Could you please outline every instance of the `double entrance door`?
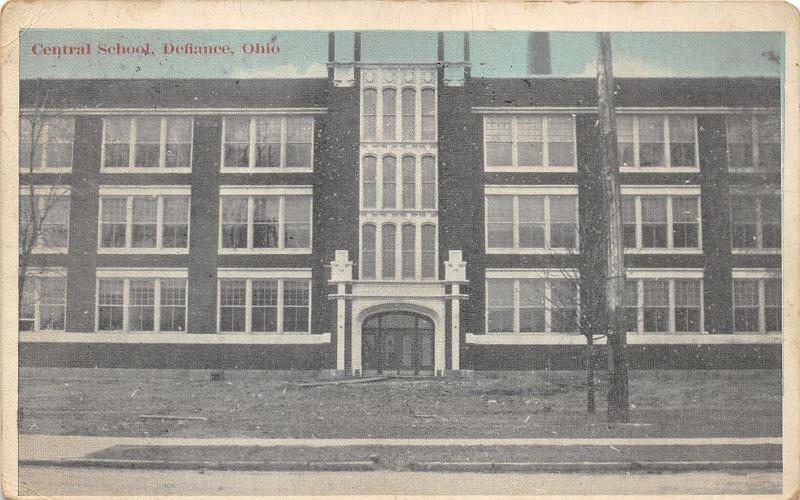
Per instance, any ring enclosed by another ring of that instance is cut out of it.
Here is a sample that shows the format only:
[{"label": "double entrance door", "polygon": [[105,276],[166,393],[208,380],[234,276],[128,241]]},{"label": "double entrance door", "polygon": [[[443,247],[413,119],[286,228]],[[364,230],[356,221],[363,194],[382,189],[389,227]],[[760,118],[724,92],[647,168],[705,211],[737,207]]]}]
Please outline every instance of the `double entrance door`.
[{"label": "double entrance door", "polygon": [[362,326],[362,366],[365,374],[433,374],[434,334],[434,326],[432,321],[424,316],[408,312],[389,312],[372,316],[366,319]]}]

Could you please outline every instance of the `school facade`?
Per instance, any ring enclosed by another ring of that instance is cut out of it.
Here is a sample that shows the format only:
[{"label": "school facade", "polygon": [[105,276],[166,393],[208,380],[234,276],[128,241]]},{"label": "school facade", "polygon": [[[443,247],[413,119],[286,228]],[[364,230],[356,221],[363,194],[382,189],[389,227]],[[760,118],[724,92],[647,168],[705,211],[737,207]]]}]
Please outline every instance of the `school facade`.
[{"label": "school facade", "polygon": [[[328,78],[241,80],[22,80],[20,100],[20,241],[33,237],[19,317],[21,366],[103,366],[176,368],[333,369],[346,373],[439,373],[463,369],[577,369],[585,366],[585,337],[602,313],[603,284],[601,279],[604,206],[600,182],[596,84],[593,78],[488,79],[470,76],[468,38],[457,61],[446,61],[441,37],[438,64],[361,63],[358,35],[353,53],[341,62],[330,45]],[[781,362],[781,90],[778,78],[618,78],[616,99],[626,272],[625,307],[631,367],[779,367]],[[42,219],[35,236],[27,227]],[[600,359],[605,339],[596,339]]]}]

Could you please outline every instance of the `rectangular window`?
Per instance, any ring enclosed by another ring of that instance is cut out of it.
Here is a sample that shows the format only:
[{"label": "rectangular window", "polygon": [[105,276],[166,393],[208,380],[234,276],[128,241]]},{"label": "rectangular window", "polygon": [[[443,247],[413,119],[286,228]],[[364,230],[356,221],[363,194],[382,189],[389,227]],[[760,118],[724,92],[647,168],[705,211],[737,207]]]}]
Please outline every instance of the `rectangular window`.
[{"label": "rectangular window", "polygon": [[[127,252],[169,252],[184,253],[188,250],[190,199],[190,195],[176,194],[157,194],[158,190],[132,188],[124,191],[116,187],[100,187],[100,223],[98,247],[102,253],[118,249]],[[125,192],[140,192],[144,195],[130,195]],[[189,188],[182,188],[178,192],[189,192]]]},{"label": "rectangular window", "polygon": [[25,277],[23,288],[20,292],[22,297],[19,313],[19,331],[65,331],[66,291],[66,279],[62,272],[52,273],[46,271],[41,273],[37,270],[29,270],[29,274]]},{"label": "rectangular window", "polygon": [[[143,332],[184,332],[186,328],[187,296],[186,289],[187,285],[185,277],[155,277],[152,270],[143,270],[142,276],[135,275],[123,277],[115,270],[107,271],[99,269],[97,285],[97,327],[99,331]],[[185,275],[185,272],[177,272],[177,275]]]},{"label": "rectangular window", "polygon": [[695,116],[673,115],[618,115],[617,120],[618,152],[618,160],[622,168],[631,170],[653,168],[679,168],[695,170],[699,168],[697,153],[697,124]]},{"label": "rectangular window", "polygon": [[162,171],[190,171],[192,162],[193,118],[181,116],[115,116],[103,118],[103,152],[102,171],[112,172],[125,171],[140,171],[145,172]]},{"label": "rectangular window", "polygon": [[313,116],[226,116],[223,121],[224,132],[223,137],[222,171],[257,171],[261,172],[280,171],[311,171],[313,167],[314,121]]},{"label": "rectangular window", "polygon": [[726,128],[728,167],[730,171],[744,171],[781,172],[781,125],[779,115],[733,115],[726,117]]},{"label": "rectangular window", "polygon": [[416,140],[416,90],[412,88],[404,88],[401,93],[402,107],[402,140],[408,142],[412,142]]},{"label": "rectangular window", "polygon": [[253,278],[220,278],[219,283],[219,331],[223,333],[231,332],[246,333],[310,333],[310,279],[267,278],[259,276],[256,270]]},{"label": "rectangular window", "polygon": [[62,252],[67,250],[69,234],[70,200],[68,191],[57,187],[36,186],[32,199],[28,189],[23,186],[19,198],[19,251],[23,253],[29,250],[34,253]]},{"label": "rectangular window", "polygon": [[755,251],[771,249],[780,249],[782,237],[781,216],[781,200],[780,195],[747,195],[736,192],[731,192],[731,240],[734,251]]},{"label": "rectangular window", "polygon": [[486,198],[486,241],[488,250],[510,249],[527,251],[536,250],[545,252],[556,251],[577,251],[578,246],[577,241],[578,224],[577,217],[577,195],[537,194],[533,195],[521,194],[506,195],[492,194],[493,190],[489,189]]},{"label": "rectangular window", "polygon": [[697,189],[685,190],[688,194],[656,194],[654,193],[671,191],[669,187],[647,190],[649,194],[633,194],[634,186],[623,186],[622,195],[623,240],[626,250],[635,250],[656,251],[672,250],[676,252],[698,251],[702,246],[700,207],[700,196],[694,194]]},{"label": "rectangular window", "polygon": [[624,303],[625,319],[627,331],[637,333],[701,333],[703,329],[703,300],[701,271],[690,272],[686,277],[667,277],[669,273],[659,270],[629,270],[629,277],[626,281]]},{"label": "rectangular window", "polygon": [[429,88],[425,88],[421,90],[421,141],[435,141],[437,136],[436,125],[436,114],[437,110],[436,99],[436,90]]},{"label": "rectangular window", "polygon": [[272,195],[221,195],[220,240],[221,250],[284,251],[290,249],[311,250],[311,195]]},{"label": "rectangular window", "polygon": [[759,277],[750,271],[743,272],[752,276],[745,277],[737,277],[741,272],[734,270],[733,290],[734,316],[734,328],[736,332],[751,333],[776,333],[782,331],[782,279],[771,277],[778,273],[769,273]]},{"label": "rectangular window", "polygon": [[573,333],[578,331],[578,303],[579,299],[577,281],[570,278],[492,278],[486,280],[487,314],[487,333]]},{"label": "rectangular window", "polygon": [[544,170],[549,169],[574,170],[576,165],[575,148],[575,123],[573,115],[555,115],[551,116],[533,115],[486,115],[484,119],[484,145],[486,170],[492,171],[515,170]]},{"label": "rectangular window", "polygon": [[19,158],[20,162],[19,167],[21,172],[26,172],[47,170],[68,171],[72,168],[74,139],[74,117],[60,117],[42,116],[38,117],[22,116],[19,123]]}]

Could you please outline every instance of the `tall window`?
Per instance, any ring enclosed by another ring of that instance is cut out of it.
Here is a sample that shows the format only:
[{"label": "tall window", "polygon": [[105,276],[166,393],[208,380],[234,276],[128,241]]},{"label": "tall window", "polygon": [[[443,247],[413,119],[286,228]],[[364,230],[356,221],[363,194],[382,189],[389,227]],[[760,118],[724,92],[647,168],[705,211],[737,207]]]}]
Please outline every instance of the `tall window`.
[{"label": "tall window", "polygon": [[371,224],[367,224],[362,227],[362,243],[361,248],[362,252],[361,273],[362,279],[374,279],[376,276],[376,227]]},{"label": "tall window", "polygon": [[383,130],[383,140],[388,141],[392,141],[396,140],[396,91],[392,88],[385,88],[382,90]]},{"label": "tall window", "polygon": [[185,277],[152,277],[153,272],[145,271],[142,276],[132,275],[128,277],[119,276],[116,272],[106,272],[102,270],[98,271],[97,291],[97,328],[101,331],[144,332],[186,332],[187,285]]},{"label": "tall window", "polygon": [[[661,333],[702,332],[703,303],[702,298],[702,277],[675,278],[665,277],[664,272],[656,271],[634,271],[633,274],[644,276],[640,278],[629,278],[626,282],[624,305],[627,331],[638,333]],[[700,276],[703,272],[697,272]]]},{"label": "tall window", "polygon": [[407,155],[402,157],[402,209],[412,209],[416,208],[416,160],[414,156]]},{"label": "tall window", "polygon": [[265,172],[286,170],[291,171],[311,171],[313,167],[313,149],[314,121],[313,116],[226,116],[223,123],[224,131],[222,170],[245,171],[252,170]]},{"label": "tall window", "polygon": [[396,168],[396,158],[392,156],[383,156],[382,163],[382,196],[383,208],[393,209],[396,208],[397,191]]},{"label": "tall window", "polygon": [[574,170],[576,165],[574,116],[568,115],[555,115],[551,116],[533,115],[489,115],[484,118],[484,132],[485,166],[488,171],[549,169]]},{"label": "tall window", "polygon": [[699,167],[697,156],[697,128],[695,116],[671,115],[619,115],[617,119],[618,157],[621,166],[633,169],[653,167],[688,168],[695,169]]},{"label": "tall window", "polygon": [[626,249],[648,250],[652,249],[681,251],[685,249],[695,251],[701,249],[700,196],[693,194],[680,195],[644,194],[627,194],[623,187],[622,213],[623,219],[623,240]]},{"label": "tall window", "polygon": [[734,270],[733,290],[734,314],[734,328],[736,332],[768,333],[773,332],[780,332],[782,328],[782,283],[780,279],[774,278],[737,278]]},{"label": "tall window", "polygon": [[362,204],[364,208],[377,208],[377,186],[376,163],[377,161],[375,156],[365,156],[362,161],[362,187]]},{"label": "tall window", "polygon": [[108,171],[128,170],[135,171],[145,171],[179,169],[187,170],[191,168],[192,148],[192,118],[180,116],[157,116],[119,117],[104,117],[103,148],[103,170]]},{"label": "tall window", "polygon": [[402,227],[402,278],[407,279],[414,279],[416,276],[416,227],[412,224],[404,224]]},{"label": "tall window", "polygon": [[390,224],[384,224],[382,227],[382,279],[394,279],[396,276],[395,259],[396,261],[396,229],[394,225]]},{"label": "tall window", "polygon": [[574,278],[489,278],[486,283],[487,311],[487,333],[572,333],[578,331],[578,320],[579,302],[577,282]]},{"label": "tall window", "polygon": [[22,188],[19,199],[19,251],[24,252],[29,250],[33,253],[61,252],[66,250],[68,246],[70,207],[68,191],[56,187],[36,186],[32,199],[27,188]]},{"label": "tall window", "polygon": [[252,278],[220,278],[219,283],[219,331],[223,333],[231,332],[248,333],[310,333],[310,283],[309,279],[268,278],[254,277]]},{"label": "tall window", "polygon": [[731,171],[750,171],[779,172],[781,165],[781,129],[780,118],[776,115],[735,115],[726,117],[726,132],[728,151],[728,166]]},{"label": "tall window", "polygon": [[101,188],[100,205],[100,226],[98,248],[102,251],[113,249],[126,249],[131,252],[160,250],[175,251],[188,249],[189,237],[189,221],[190,199],[189,195],[161,195],[157,194],[140,196],[123,194],[116,188]]},{"label": "tall window", "polygon": [[280,195],[276,194],[230,195],[224,193],[221,197],[220,244],[222,250],[284,251],[291,249],[307,251],[311,249],[311,195]]},{"label": "tall window", "polygon": [[421,204],[423,209],[436,209],[437,178],[437,171],[435,159],[431,156],[423,156],[421,163],[422,172],[421,173],[422,184],[421,189]]},{"label": "tall window", "polygon": [[780,195],[749,196],[738,193],[731,193],[731,223],[732,227],[731,238],[734,251],[773,249],[779,249],[781,245],[782,234],[781,227],[781,218]]},{"label": "tall window", "polygon": [[424,88],[421,92],[421,141],[436,141],[436,90],[429,88]]},{"label": "tall window", "polygon": [[66,279],[63,275],[34,271],[26,276],[23,287],[21,304],[19,312],[19,331],[44,331],[48,330],[63,331],[65,327]]},{"label": "tall window", "polygon": [[402,105],[402,137],[403,141],[411,142],[416,140],[416,90],[412,88],[404,88],[401,93]]},{"label": "tall window", "polygon": [[19,167],[22,172],[53,169],[67,171],[72,168],[73,158],[74,130],[74,117],[55,117],[43,116],[37,117],[21,116],[19,124],[19,158],[20,162]]},{"label": "tall window", "polygon": [[363,90],[362,107],[362,138],[366,141],[372,141],[376,140],[377,103],[377,90],[369,88]]},{"label": "tall window", "polygon": [[556,250],[564,251],[577,249],[577,195],[501,195],[487,194],[486,199],[487,224],[486,222],[487,249],[492,250],[513,249],[551,251]]},{"label": "tall window", "polygon": [[436,279],[437,272],[436,251],[436,226],[429,224],[424,224],[421,229],[421,271],[422,279]]}]

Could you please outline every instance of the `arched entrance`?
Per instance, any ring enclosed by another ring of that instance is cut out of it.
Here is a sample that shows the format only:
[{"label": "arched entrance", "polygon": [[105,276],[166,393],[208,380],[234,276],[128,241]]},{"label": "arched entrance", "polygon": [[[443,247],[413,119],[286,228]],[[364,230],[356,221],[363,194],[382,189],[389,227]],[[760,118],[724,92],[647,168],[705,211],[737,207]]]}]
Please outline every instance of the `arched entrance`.
[{"label": "arched entrance", "polygon": [[434,323],[430,318],[413,312],[399,311],[378,313],[365,319],[362,325],[362,365],[364,373],[397,373],[432,374],[434,367]]}]

